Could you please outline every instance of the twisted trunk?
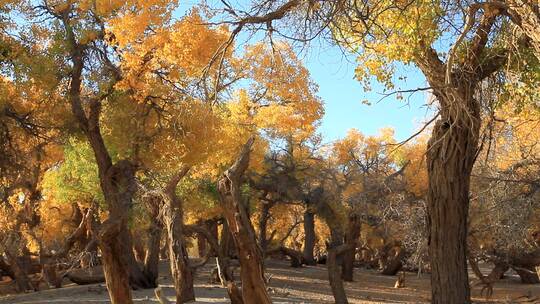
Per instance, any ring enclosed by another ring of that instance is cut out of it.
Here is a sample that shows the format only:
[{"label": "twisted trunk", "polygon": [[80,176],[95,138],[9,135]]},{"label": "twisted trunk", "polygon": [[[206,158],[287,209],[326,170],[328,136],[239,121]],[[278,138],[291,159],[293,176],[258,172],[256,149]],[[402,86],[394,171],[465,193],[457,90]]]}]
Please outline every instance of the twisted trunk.
[{"label": "twisted trunk", "polygon": [[9,273],[12,275],[15,280],[16,286],[16,290],[19,292],[23,292],[31,290],[34,290],[30,280],[24,268],[20,263],[15,254],[14,254],[7,249],[4,253],[9,263],[9,267],[10,269]]},{"label": "twisted trunk", "polygon": [[270,210],[272,206],[272,204],[271,203],[263,202],[262,204],[261,213],[259,221],[259,242],[263,255],[265,254],[268,246],[267,246],[269,241],[267,237],[267,232],[268,220],[270,216]]},{"label": "twisted trunk", "polygon": [[538,1],[524,0],[506,0],[507,5],[507,9],[513,20],[523,31],[530,40],[530,42],[534,49],[534,53],[540,61],[540,31],[538,30],[540,27],[540,7]]},{"label": "twisted trunk", "polygon": [[173,278],[176,295],[176,303],[184,303],[190,301],[195,300],[195,296],[193,286],[193,273],[190,267],[187,253],[184,242],[183,223],[183,205],[181,200],[176,194],[176,187],[182,177],[187,174],[189,168],[185,167],[171,179],[165,191],[167,198],[164,208],[164,221],[167,232],[168,240],[170,267]]},{"label": "twisted trunk", "polygon": [[220,202],[223,208],[224,215],[234,240],[235,245],[237,249],[241,268],[242,292],[242,298],[244,303],[261,303],[259,304],[272,303],[267,292],[264,278],[262,258],[260,250],[257,245],[255,233],[242,198],[240,189],[242,182],[242,177],[249,164],[249,155],[254,139],[250,138],[243,148],[236,162],[223,174],[218,183],[218,189],[220,197]]},{"label": "twisted trunk", "polygon": [[327,258],[327,266],[329,282],[331,287],[335,303],[338,304],[349,304],[343,284],[342,275],[342,271],[339,265],[342,259],[342,255],[347,251],[351,249],[349,244],[343,244],[342,238],[338,238],[332,237],[332,240],[330,244],[327,244],[327,249],[328,253]]},{"label": "twisted trunk", "polygon": [[357,215],[353,214],[349,216],[348,223],[348,229],[345,235],[345,244],[347,244],[349,248],[343,254],[342,268],[342,272],[341,276],[343,280],[351,282],[353,281],[354,265],[357,243],[361,230],[361,224],[360,219]]},{"label": "twisted trunk", "polygon": [[427,202],[429,233],[429,251],[431,262],[432,303],[470,303],[470,292],[468,280],[466,251],[467,225],[469,198],[470,174],[476,157],[480,123],[479,105],[473,98],[471,89],[463,86],[452,90],[447,90],[446,94],[437,94],[440,101],[449,107],[441,109],[441,118],[435,125],[428,147],[427,158],[429,183]]},{"label": "twisted trunk", "polygon": [[159,218],[160,208],[161,201],[159,197],[151,197],[146,204],[146,207],[151,221],[148,230],[148,238],[144,263],[144,268],[143,272],[150,282],[155,286],[157,286],[157,282],[158,274],[160,247],[163,225]]},{"label": "twisted trunk", "polygon": [[314,250],[316,241],[315,226],[315,214],[307,209],[304,213],[304,223],[303,223],[305,238],[304,237],[303,256],[303,260],[306,265],[316,265],[314,254]]}]

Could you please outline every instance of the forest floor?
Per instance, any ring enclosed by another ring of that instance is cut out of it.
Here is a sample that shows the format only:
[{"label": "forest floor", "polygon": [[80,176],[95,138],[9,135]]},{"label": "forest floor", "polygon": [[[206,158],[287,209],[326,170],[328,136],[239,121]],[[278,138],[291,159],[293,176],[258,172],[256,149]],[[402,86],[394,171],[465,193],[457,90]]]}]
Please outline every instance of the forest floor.
[{"label": "forest floor", "polygon": [[[333,303],[330,287],[327,280],[327,273],[324,265],[310,266],[299,268],[291,268],[286,261],[267,260],[267,273],[270,278],[269,291],[275,303]],[[345,282],[349,303],[426,303],[429,299],[429,274],[422,274],[406,273],[405,288],[396,289],[393,287],[397,277],[380,275],[375,270],[355,269],[354,282]],[[90,304],[109,303],[107,290],[103,284],[86,285],[82,286],[71,284],[63,288],[23,294],[4,296],[0,296],[0,304],[9,304],[65,303]],[[479,295],[481,287],[473,287],[473,297],[476,302],[487,303],[540,303],[540,284],[532,285],[525,285],[520,283],[518,277],[511,274],[495,284],[493,296],[489,301]],[[218,284],[210,284],[209,274],[215,263],[209,263],[198,271],[195,284],[196,303],[229,303],[225,289]],[[175,293],[172,287],[167,261],[162,261],[160,267],[163,275],[159,277],[159,284],[171,301]],[[133,295],[134,303],[157,303],[153,290],[134,290]],[[234,272],[238,278],[238,269]]]}]

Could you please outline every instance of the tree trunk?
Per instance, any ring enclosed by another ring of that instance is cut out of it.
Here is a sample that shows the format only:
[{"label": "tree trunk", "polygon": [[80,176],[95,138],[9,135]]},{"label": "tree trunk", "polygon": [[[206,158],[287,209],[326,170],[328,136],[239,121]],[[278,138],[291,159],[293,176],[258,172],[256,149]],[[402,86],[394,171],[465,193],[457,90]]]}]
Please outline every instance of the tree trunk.
[{"label": "tree trunk", "polygon": [[[212,219],[207,221],[205,225],[209,232],[211,237],[217,241],[219,239],[218,226],[219,225],[218,220],[214,219]],[[215,257],[219,256],[217,251],[218,247],[217,246],[215,247],[211,246],[210,242],[211,241],[207,240],[207,244],[210,245],[210,250],[212,250],[213,256]]]},{"label": "tree trunk", "polygon": [[505,1],[508,5],[508,10],[512,17],[514,22],[522,29],[525,34],[530,40],[530,42],[534,49],[534,53],[540,61],[540,31],[538,30],[540,27],[540,11],[538,1],[524,0],[507,0]]},{"label": "tree trunk", "polygon": [[[129,282],[128,261],[126,261],[126,242],[131,245],[130,241],[121,238],[129,235],[127,228],[127,221],[132,205],[133,195],[136,189],[135,176],[136,167],[129,160],[121,160],[114,165],[100,130],[101,99],[97,97],[89,97],[83,104],[81,96],[83,79],[82,75],[85,63],[84,58],[87,46],[78,43],[75,33],[67,20],[62,20],[66,34],[66,42],[69,46],[72,65],[68,96],[71,106],[71,111],[93,150],[98,169],[100,185],[109,213],[107,220],[103,224],[98,234],[99,246],[101,250],[104,271],[110,298],[113,304],[132,304]],[[119,79],[117,74],[114,79]]]},{"label": "tree trunk", "polygon": [[315,226],[315,214],[307,209],[304,213],[304,223],[303,223],[305,238],[304,237],[303,255],[304,263],[307,265],[317,265],[314,256],[314,250],[316,241]]},{"label": "tree trunk", "polygon": [[168,241],[168,237],[167,234],[164,238],[164,241],[160,242],[160,252],[159,254],[161,259],[163,260],[168,259],[168,248],[169,250]]},{"label": "tree trunk", "polygon": [[112,222],[110,217],[102,226],[100,230],[100,239],[99,246],[101,250],[104,274],[107,287],[112,304],[133,304],[129,280],[128,266],[125,260],[125,249],[122,245],[118,236],[122,228],[127,229],[126,223],[119,222],[115,223]]},{"label": "tree trunk", "polygon": [[517,273],[520,277],[522,283],[527,284],[536,284],[540,283],[540,280],[538,275],[534,266],[527,266],[523,267],[513,267],[513,268]]},{"label": "tree trunk", "polygon": [[258,248],[254,231],[245,206],[241,193],[240,188],[242,184],[242,177],[249,164],[249,155],[254,139],[250,138],[243,148],[236,162],[223,174],[218,183],[218,190],[223,211],[231,232],[237,249],[241,267],[242,293],[242,298],[244,303],[251,303],[266,304],[271,303],[266,287],[263,270],[263,266],[260,249]]},{"label": "tree trunk", "polygon": [[343,253],[342,268],[342,279],[345,281],[353,282],[354,265],[357,243],[358,239],[360,236],[361,227],[361,223],[360,219],[357,215],[353,214],[349,216],[348,223],[348,229],[345,235],[345,244],[348,244],[349,249]]},{"label": "tree trunk", "polygon": [[184,244],[183,221],[183,205],[181,200],[176,194],[176,188],[181,178],[187,174],[188,168],[184,167],[171,179],[165,191],[167,198],[164,207],[164,223],[167,231],[169,251],[170,266],[175,288],[177,304],[195,300],[193,284],[193,274],[189,264],[187,252]]},{"label": "tree trunk", "polygon": [[[198,233],[196,233],[196,235],[198,254],[199,258],[203,258],[207,255],[208,251],[206,238],[202,235]],[[198,221],[198,224],[201,225],[205,225],[202,221]]]},{"label": "tree trunk", "polygon": [[144,264],[146,253],[145,245],[144,244],[142,239],[140,238],[135,238],[131,237],[133,246],[132,249],[133,253],[134,251],[134,256],[137,263]]},{"label": "tree trunk", "polygon": [[236,253],[236,248],[234,245],[232,233],[226,220],[224,220],[221,231],[220,242],[220,249],[224,255],[225,256],[229,258],[237,258],[238,256],[237,251]]},{"label": "tree trunk", "polygon": [[119,237],[119,241],[122,246],[123,253],[124,255],[123,259],[125,260],[127,266],[129,277],[130,286],[134,289],[141,289],[155,288],[156,286],[144,273],[143,269],[140,264],[135,257],[132,242],[132,238],[131,234],[126,224],[120,233]]},{"label": "tree trunk", "polygon": [[261,213],[259,221],[259,243],[264,257],[265,254],[268,246],[267,232],[268,220],[270,216],[270,210],[273,204],[266,202],[263,201],[261,209]]},{"label": "tree trunk", "polygon": [[161,199],[155,196],[148,199],[146,206],[151,221],[148,230],[148,240],[144,263],[144,268],[143,273],[152,284],[152,285],[157,286],[157,280],[159,272],[160,247],[163,225],[159,217],[160,209]]},{"label": "tree trunk", "polygon": [[6,249],[5,254],[8,260],[11,271],[10,271],[13,275],[16,284],[16,288],[18,292],[23,292],[31,290],[35,290],[34,289],[28,276],[24,269],[20,264],[16,256],[8,250]]},{"label": "tree trunk", "polygon": [[331,287],[334,298],[335,304],[348,304],[348,301],[343,284],[341,270],[339,266],[339,257],[346,251],[350,249],[348,245],[344,244],[340,245],[332,244],[328,246],[327,266],[329,282]]},{"label": "tree trunk", "polygon": [[[229,257],[227,256],[228,250],[222,242],[218,245],[217,230],[217,221],[211,221],[212,225],[206,225],[207,229],[194,226],[186,226],[186,230],[191,230],[192,233],[196,233],[205,237],[212,250],[217,255],[217,273],[222,286],[226,286],[228,294],[232,304],[243,304],[242,295],[240,291],[235,284],[232,272],[229,263]],[[224,220],[223,225],[224,231],[228,231],[227,223]],[[227,233],[222,233],[222,239],[229,234]]]},{"label": "tree trunk", "polygon": [[267,250],[266,254],[270,255],[276,253],[280,252],[282,254],[290,258],[291,263],[291,267],[296,268],[302,267],[303,256],[302,253],[291,248],[288,248],[282,245],[274,249]]},{"label": "tree trunk", "polygon": [[400,271],[403,266],[402,259],[405,253],[402,248],[398,246],[393,246],[395,247],[390,248],[386,254],[385,252],[385,260],[382,266],[380,273],[384,275],[396,275]]},{"label": "tree trunk", "polygon": [[7,263],[6,262],[2,256],[0,256],[0,270],[2,275],[6,275],[12,279],[13,280],[15,280],[15,276],[13,271],[10,265]]},{"label": "tree trunk", "polygon": [[466,248],[470,177],[477,151],[480,121],[479,106],[465,86],[459,88],[446,91],[446,95],[437,95],[442,104],[453,106],[447,109],[441,109],[441,118],[435,125],[428,147],[427,157],[429,184],[427,200],[428,221],[430,230],[429,239],[429,251],[431,262],[432,303],[453,303],[457,304],[470,303],[470,293],[467,268]]},{"label": "tree trunk", "polygon": [[79,285],[83,285],[101,283],[105,281],[105,278],[103,268],[100,266],[87,269],[76,269],[69,271],[66,275],[68,279],[75,283]]}]

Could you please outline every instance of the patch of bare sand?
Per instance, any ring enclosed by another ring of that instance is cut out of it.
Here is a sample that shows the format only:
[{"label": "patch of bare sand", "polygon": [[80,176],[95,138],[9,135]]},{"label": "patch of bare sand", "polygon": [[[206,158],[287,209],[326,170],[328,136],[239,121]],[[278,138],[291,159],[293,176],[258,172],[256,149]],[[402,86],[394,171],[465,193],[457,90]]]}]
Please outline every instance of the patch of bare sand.
[{"label": "patch of bare sand", "polygon": [[[267,273],[270,278],[270,292],[275,303],[334,303],[327,279],[326,268],[322,265],[299,268],[289,268],[287,261],[268,260],[267,265]],[[345,283],[350,303],[427,303],[429,299],[429,275],[423,274],[419,276],[412,273],[407,273],[405,281],[405,287],[400,289],[393,288],[396,277],[379,275],[376,271],[355,269],[355,281]],[[60,289],[53,289],[37,292],[0,297],[0,304],[23,304],[61,303],[94,304],[109,303],[107,290],[103,284],[98,284],[79,286],[72,284]],[[486,303],[518,303],[527,298],[517,299],[521,296],[528,295],[540,298],[540,284],[532,285],[525,285],[520,283],[517,277],[510,275],[496,284],[493,297],[487,302],[480,294],[480,287],[473,287],[473,296],[475,301]],[[220,304],[229,303],[226,290],[219,285],[209,283],[209,273],[215,263],[210,263],[197,272],[195,285],[196,303]],[[172,285],[167,262],[163,261],[160,266],[163,275],[159,277],[159,283],[163,288],[164,294],[172,301],[174,297],[174,291]],[[157,303],[152,290],[133,290],[134,303]],[[239,272],[235,271],[237,278]],[[527,303],[540,303],[532,301]]]}]

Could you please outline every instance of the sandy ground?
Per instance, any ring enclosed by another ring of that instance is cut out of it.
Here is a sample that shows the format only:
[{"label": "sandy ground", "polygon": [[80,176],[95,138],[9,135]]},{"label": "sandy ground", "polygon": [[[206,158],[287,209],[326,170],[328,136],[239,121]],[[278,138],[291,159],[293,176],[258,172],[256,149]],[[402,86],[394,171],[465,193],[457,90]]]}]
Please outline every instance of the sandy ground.
[{"label": "sandy ground", "polygon": [[[267,265],[267,272],[270,277],[269,291],[275,303],[334,303],[327,280],[326,268],[322,265],[299,268],[290,268],[286,261],[268,260]],[[350,303],[426,303],[429,299],[429,275],[425,274],[418,276],[412,273],[407,273],[405,281],[405,287],[400,289],[393,288],[396,277],[379,275],[375,271],[355,269],[355,281],[345,283]],[[4,296],[0,297],[0,304],[15,303],[21,304],[52,303],[109,303],[107,290],[103,284],[98,284],[82,286],[72,284],[60,289],[54,289],[24,294]],[[480,296],[480,287],[473,287],[473,296],[475,301],[485,303],[540,303],[540,284],[532,285],[521,284],[516,276],[509,275],[495,285],[493,296],[489,301]],[[195,285],[196,303],[229,303],[225,289],[218,285],[209,283],[209,273],[214,263],[210,263],[197,272]],[[164,275],[159,277],[159,284],[172,302],[174,293],[166,262],[162,261],[161,268]],[[153,294],[153,290],[137,290],[133,292],[134,303],[158,303]],[[529,299],[521,296],[529,295]],[[538,301],[531,298],[538,297]]]}]

